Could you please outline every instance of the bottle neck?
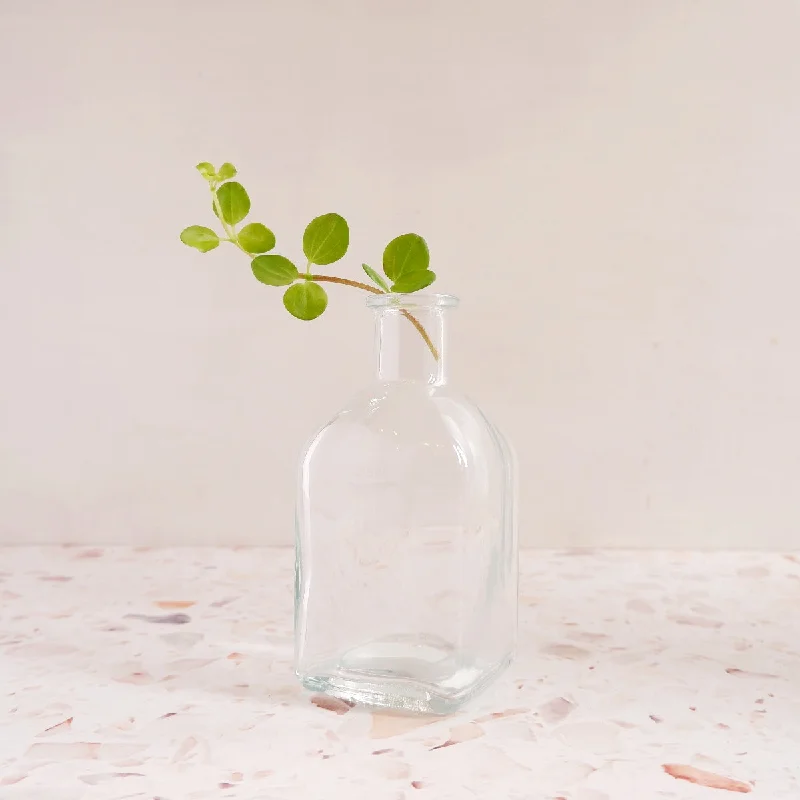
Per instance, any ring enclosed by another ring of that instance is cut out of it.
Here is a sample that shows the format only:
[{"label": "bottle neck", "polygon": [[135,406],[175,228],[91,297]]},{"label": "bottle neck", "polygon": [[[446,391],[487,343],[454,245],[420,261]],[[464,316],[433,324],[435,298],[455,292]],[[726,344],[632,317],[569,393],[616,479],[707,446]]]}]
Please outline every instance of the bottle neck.
[{"label": "bottle neck", "polygon": [[446,365],[445,308],[433,305],[416,307],[412,310],[389,307],[376,309],[377,372],[379,380],[383,382],[397,381],[441,385],[446,382]]}]

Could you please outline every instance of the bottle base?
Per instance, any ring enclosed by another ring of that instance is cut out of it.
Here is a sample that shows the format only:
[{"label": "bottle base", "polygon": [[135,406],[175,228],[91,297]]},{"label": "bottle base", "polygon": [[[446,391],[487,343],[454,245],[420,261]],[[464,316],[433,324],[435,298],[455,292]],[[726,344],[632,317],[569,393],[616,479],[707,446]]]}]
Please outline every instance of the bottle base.
[{"label": "bottle base", "polygon": [[502,672],[511,661],[511,655],[495,665],[482,665],[460,658],[452,646],[443,641],[430,638],[393,637],[389,639],[353,648],[340,657],[318,665],[309,670],[298,670],[298,676],[306,689],[336,697],[350,703],[417,714],[446,715],[456,711],[478,694]]}]

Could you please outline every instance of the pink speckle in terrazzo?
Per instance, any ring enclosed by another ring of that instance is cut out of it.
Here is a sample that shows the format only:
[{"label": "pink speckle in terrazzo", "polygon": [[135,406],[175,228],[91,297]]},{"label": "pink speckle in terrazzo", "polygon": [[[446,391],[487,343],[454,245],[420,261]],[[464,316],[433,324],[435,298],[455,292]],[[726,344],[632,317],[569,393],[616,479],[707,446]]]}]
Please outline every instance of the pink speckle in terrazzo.
[{"label": "pink speckle in terrazzo", "polygon": [[78,647],[71,645],[54,642],[35,642],[11,648],[7,651],[9,655],[13,656],[30,658],[34,657],[43,658],[51,658],[62,657],[74,654],[80,652]]},{"label": "pink speckle in terrazzo", "polygon": [[96,785],[107,782],[126,778],[145,777],[143,773],[131,772],[114,772],[110,773],[106,773],[88,774],[79,776],[79,780],[89,785]]},{"label": "pink speckle in terrazzo", "polygon": [[240,596],[229,596],[213,602],[209,605],[213,608],[220,608],[228,605],[234,602],[240,598]]},{"label": "pink speckle in terrazzo", "polygon": [[439,722],[439,717],[409,716],[393,713],[373,712],[371,716],[372,723],[370,733],[372,739],[390,738],[403,735],[420,728]]},{"label": "pink speckle in terrazzo", "polygon": [[511,708],[503,711],[493,712],[474,719],[473,722],[478,723],[483,723],[518,715],[524,714],[529,712],[530,708]]},{"label": "pink speckle in terrazzo", "polygon": [[121,683],[125,683],[140,686],[154,683],[157,679],[150,673],[143,670],[133,670],[131,671],[123,671],[116,675],[113,679]]},{"label": "pink speckle in terrazzo", "polygon": [[743,677],[755,678],[774,679],[780,676],[770,673],[750,671],[737,668],[726,668],[725,672],[729,675]]},{"label": "pink speckle in terrazzo", "polygon": [[722,627],[724,623],[720,620],[705,618],[705,617],[686,615],[675,615],[668,618],[680,625],[699,627],[713,629],[717,629]]},{"label": "pink speckle in terrazzo", "polygon": [[654,614],[654,607],[649,603],[639,598],[632,598],[626,602],[626,608],[631,611],[634,611],[638,613],[649,614]]},{"label": "pink speckle in terrazzo", "polygon": [[689,782],[706,787],[725,790],[740,793],[748,793],[752,792],[752,786],[741,781],[733,779],[687,765],[677,764],[664,764],[663,769],[667,774],[677,779]]},{"label": "pink speckle in terrazzo", "polygon": [[766,566],[755,566],[745,567],[737,570],[737,576],[745,578],[763,578],[770,575],[770,570]]},{"label": "pink speckle in terrazzo", "polygon": [[547,655],[555,656],[559,658],[571,660],[584,659],[591,656],[591,652],[583,648],[567,643],[554,643],[543,648],[542,652]]},{"label": "pink speckle in terrazzo", "polygon": [[473,722],[468,724],[455,726],[451,728],[449,738],[444,742],[431,748],[431,750],[438,750],[485,736],[483,728]]},{"label": "pink speckle in terrazzo", "polygon": [[197,601],[193,600],[162,600],[160,601],[156,601],[155,605],[164,610],[174,610],[185,609],[194,606]]},{"label": "pink speckle in terrazzo", "polygon": [[575,704],[569,700],[563,697],[556,697],[539,707],[538,712],[541,719],[547,724],[554,725],[563,721],[575,708]]},{"label": "pink speckle in terrazzo", "polygon": [[140,745],[106,744],[99,742],[77,742],[61,742],[33,743],[26,752],[27,757],[44,760],[91,760],[100,758],[101,754],[106,758],[121,757],[138,752],[145,748]]},{"label": "pink speckle in terrazzo", "polygon": [[14,773],[1,777],[0,778],[0,786],[9,786],[20,783],[28,777],[28,773],[26,772],[24,773]]},{"label": "pink speckle in terrazzo", "polygon": [[188,736],[181,744],[172,756],[171,763],[176,763],[187,760],[198,746],[198,740],[193,736]]},{"label": "pink speckle in terrazzo", "polygon": [[77,553],[75,557],[78,559],[90,559],[101,558],[104,554],[104,550],[99,548],[89,548],[81,551]]},{"label": "pink speckle in terrazzo", "polygon": [[40,738],[49,736],[58,735],[71,729],[74,717],[70,717],[62,721],[47,728],[37,735]]},{"label": "pink speckle in terrazzo", "polygon": [[319,708],[334,712],[340,715],[345,714],[351,710],[353,704],[334,697],[319,694],[311,697],[310,702]]}]

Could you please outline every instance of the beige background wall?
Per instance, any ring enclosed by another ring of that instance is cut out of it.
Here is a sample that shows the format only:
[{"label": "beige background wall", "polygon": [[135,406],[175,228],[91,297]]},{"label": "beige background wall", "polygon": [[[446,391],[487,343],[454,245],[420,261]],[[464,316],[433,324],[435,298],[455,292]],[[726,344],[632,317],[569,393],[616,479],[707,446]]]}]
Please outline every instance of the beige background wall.
[{"label": "beige background wall", "polygon": [[452,354],[456,378],[508,432],[520,453],[522,539],[530,545],[800,546],[800,5],[794,0],[402,1],[122,2],[0,0],[0,466],[0,541],[232,543],[291,542],[294,460],[304,440],[371,371],[371,320],[356,292],[332,290],[329,312],[314,325],[294,321],[281,308],[280,292],[259,285],[232,249],[201,256],[177,243],[182,226],[210,223],[206,193],[192,166],[199,160],[234,161],[253,197],[255,216],[275,228],[288,256],[297,256],[303,226],[314,214],[337,209],[351,220],[352,256],[341,270],[354,277],[391,236],[412,228],[428,237],[441,288],[462,296]]}]

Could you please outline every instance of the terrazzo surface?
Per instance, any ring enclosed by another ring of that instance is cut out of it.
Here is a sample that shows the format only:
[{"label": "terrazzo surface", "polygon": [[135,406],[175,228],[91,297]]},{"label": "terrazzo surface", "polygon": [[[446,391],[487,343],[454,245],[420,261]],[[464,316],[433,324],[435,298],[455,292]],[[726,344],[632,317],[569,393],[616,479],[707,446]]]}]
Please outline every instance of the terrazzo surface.
[{"label": "terrazzo surface", "polygon": [[0,549],[0,797],[4,800],[182,800],[210,798],[253,800],[408,800],[478,798],[517,800],[724,800],[742,794],[771,799],[800,798],[800,556],[794,554],[621,552],[524,552],[521,558],[520,653],[506,676],[464,712],[449,718],[399,717],[370,711],[305,693],[292,673],[292,552],[281,549],[166,549],[35,547]]}]

